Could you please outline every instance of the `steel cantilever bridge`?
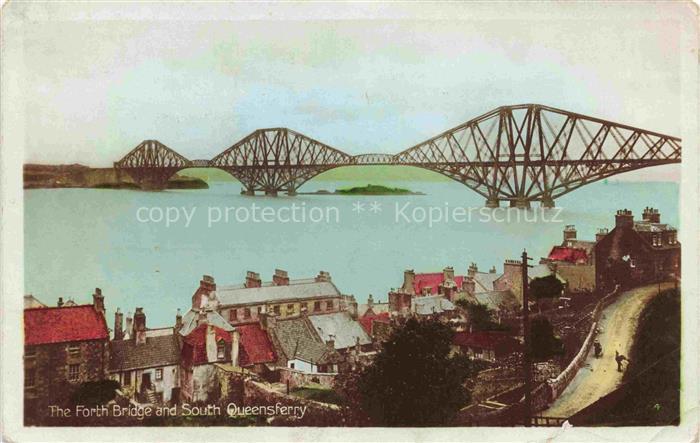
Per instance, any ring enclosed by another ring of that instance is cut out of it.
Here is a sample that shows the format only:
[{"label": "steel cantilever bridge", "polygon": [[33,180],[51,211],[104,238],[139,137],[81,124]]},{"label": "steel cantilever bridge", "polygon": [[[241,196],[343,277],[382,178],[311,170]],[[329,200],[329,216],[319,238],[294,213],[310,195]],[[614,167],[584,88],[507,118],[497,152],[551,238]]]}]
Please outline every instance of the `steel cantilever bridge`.
[{"label": "steel cantilever bridge", "polygon": [[541,105],[525,104],[498,108],[396,154],[373,154],[351,155],[289,129],[283,128],[261,129],[255,131],[210,160],[190,160],[155,140],[145,140],[115,164],[115,168],[125,171],[143,189],[157,190],[166,188],[169,177],[181,170],[195,167],[218,168],[226,171],[243,184],[245,194],[254,195],[257,190],[271,196],[285,190],[291,196],[304,183],[319,174],[337,167],[364,165],[406,165],[432,170],[460,182],[486,198],[486,206],[496,207],[503,201],[509,201],[511,206],[528,207],[533,200],[552,208],[555,199],[580,187],[616,174],[653,166],[681,162],[681,140],[675,137]]}]

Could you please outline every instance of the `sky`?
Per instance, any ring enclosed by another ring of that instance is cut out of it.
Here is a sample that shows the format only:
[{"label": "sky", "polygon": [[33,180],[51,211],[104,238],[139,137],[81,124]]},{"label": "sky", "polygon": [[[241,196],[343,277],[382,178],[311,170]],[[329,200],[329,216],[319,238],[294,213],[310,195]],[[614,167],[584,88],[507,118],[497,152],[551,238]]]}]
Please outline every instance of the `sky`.
[{"label": "sky", "polygon": [[[619,21],[411,20],[240,21],[48,21],[24,27],[26,161],[44,163],[78,163],[107,167],[145,139],[157,139],[189,158],[211,158],[257,128],[286,126],[349,153],[398,152],[501,105],[539,103],[672,135],[679,135],[680,77],[679,34],[677,23],[659,20],[624,23]],[[663,179],[677,175],[678,166],[647,169],[644,177]]]}]

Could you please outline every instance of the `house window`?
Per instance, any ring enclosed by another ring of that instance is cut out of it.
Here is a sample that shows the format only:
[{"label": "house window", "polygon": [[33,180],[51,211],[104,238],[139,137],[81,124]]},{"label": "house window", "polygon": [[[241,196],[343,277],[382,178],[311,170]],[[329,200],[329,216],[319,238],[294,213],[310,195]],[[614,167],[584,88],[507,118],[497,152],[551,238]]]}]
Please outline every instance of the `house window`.
[{"label": "house window", "polygon": [[124,385],[126,386],[130,386],[131,384],[131,372],[128,371],[124,373]]},{"label": "house window", "polygon": [[81,353],[80,346],[78,345],[69,345],[67,348],[70,357],[80,357]]},{"label": "house window", "polygon": [[244,318],[248,319],[251,318],[251,312],[250,308],[247,308],[247,306],[244,310]]},{"label": "house window", "polygon": [[295,364],[294,362],[290,362],[289,365],[290,368],[293,369],[295,368]]},{"label": "house window", "polygon": [[35,385],[35,381],[36,369],[34,368],[25,368],[25,387],[29,388],[34,386]]},{"label": "house window", "polygon": [[279,305],[275,305],[273,308],[273,312],[277,315],[280,315],[280,307]]},{"label": "house window", "polygon": [[79,375],[80,365],[78,364],[70,364],[68,370],[68,379],[71,381],[76,381],[79,379]]},{"label": "house window", "polygon": [[236,309],[231,309],[229,312],[229,320],[233,322],[237,321],[238,318]]},{"label": "house window", "polygon": [[294,310],[294,305],[292,304],[288,304],[286,308],[287,310],[287,314],[289,315],[293,314]]},{"label": "house window", "polygon": [[315,303],[314,301],[314,312],[317,312],[321,310],[321,303],[320,301],[316,301]]},{"label": "house window", "polygon": [[159,368],[155,370],[155,378],[158,382],[159,381],[163,379],[163,369],[161,368]]},{"label": "house window", "polygon": [[222,361],[225,357],[225,344],[224,340],[220,340],[217,344],[217,359]]}]

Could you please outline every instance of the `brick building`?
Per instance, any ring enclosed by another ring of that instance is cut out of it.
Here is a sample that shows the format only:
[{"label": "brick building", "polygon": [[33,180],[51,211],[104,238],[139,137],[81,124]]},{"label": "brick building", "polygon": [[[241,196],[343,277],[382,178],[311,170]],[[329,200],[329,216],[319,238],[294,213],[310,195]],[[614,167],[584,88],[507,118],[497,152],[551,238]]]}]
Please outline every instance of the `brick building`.
[{"label": "brick building", "polygon": [[680,277],[680,266],[681,246],[677,239],[677,229],[667,224],[661,223],[661,215],[657,209],[646,207],[642,214],[642,220],[635,220],[631,211],[627,209],[618,210],[615,216],[615,227],[607,234],[601,235],[595,246],[596,286],[600,289],[612,288],[616,283],[627,287]]},{"label": "brick building", "polygon": [[61,298],[57,307],[39,307],[24,309],[24,367],[25,419],[28,423],[45,415],[48,404],[64,405],[81,383],[105,379],[109,358],[109,334],[105,318],[104,298],[100,289],[96,287],[93,297],[93,304],[85,305],[63,306]]}]

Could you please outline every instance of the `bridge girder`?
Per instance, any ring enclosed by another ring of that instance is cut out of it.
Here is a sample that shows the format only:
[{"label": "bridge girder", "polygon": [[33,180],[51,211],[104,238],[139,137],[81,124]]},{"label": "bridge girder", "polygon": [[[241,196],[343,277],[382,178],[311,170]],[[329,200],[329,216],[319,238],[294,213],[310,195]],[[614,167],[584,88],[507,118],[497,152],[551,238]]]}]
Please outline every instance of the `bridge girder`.
[{"label": "bridge girder", "polygon": [[546,204],[553,204],[553,200],[583,185],[619,173],[650,166],[681,162],[681,139],[649,131],[540,105],[519,105],[498,108],[395,155],[396,163],[426,168],[450,177],[468,186],[492,202],[507,200],[516,205],[527,205],[530,201],[539,200]]},{"label": "bridge girder", "polygon": [[242,182],[247,193],[262,191],[272,194],[285,190],[293,194],[303,183],[321,173],[337,167],[382,164],[415,166],[440,173],[464,184],[486,198],[489,205],[507,199],[511,204],[528,206],[529,202],[538,200],[550,206],[555,199],[584,185],[613,175],[637,169],[681,161],[681,140],[675,137],[541,105],[530,104],[502,107],[491,111],[397,154],[365,154],[353,156],[287,128],[258,129],[212,159],[191,161],[156,140],[145,140],[114,165],[123,169],[142,187],[156,189],[166,188],[168,178],[178,171],[190,167],[213,167],[225,170]]}]

